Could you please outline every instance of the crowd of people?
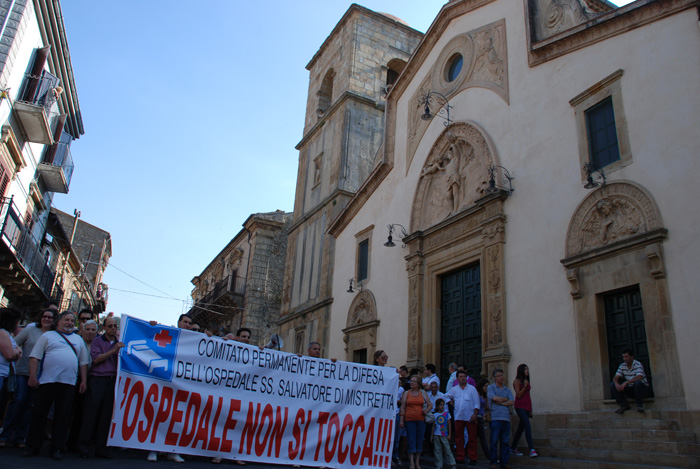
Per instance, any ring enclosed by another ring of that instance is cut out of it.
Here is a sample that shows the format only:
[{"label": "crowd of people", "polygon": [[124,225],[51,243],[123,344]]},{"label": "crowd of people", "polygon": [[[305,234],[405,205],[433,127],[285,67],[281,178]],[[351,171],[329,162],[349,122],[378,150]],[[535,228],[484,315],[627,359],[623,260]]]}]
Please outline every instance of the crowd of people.
[{"label": "crowd of people", "polygon": [[[62,459],[66,451],[77,453],[83,458],[94,456],[109,459],[113,458],[112,449],[107,445],[113,409],[119,350],[125,346],[119,339],[119,322],[110,314],[98,323],[92,311],[84,308],[77,314],[70,311],[59,312],[57,303],[49,302],[42,309],[35,321],[20,327],[20,313],[13,308],[0,308],[0,428],[0,448],[14,446],[23,450],[22,456],[33,457],[40,453],[45,440],[49,439],[49,455],[56,460]],[[234,334],[214,323],[208,324],[204,328],[187,314],[181,314],[176,327],[249,344],[252,330],[242,327]],[[167,453],[167,459],[179,463],[186,462],[180,454]],[[147,454],[147,461],[157,461],[159,454],[152,451]],[[211,463],[220,463],[222,458],[212,458]],[[244,461],[236,460],[237,465],[245,465]]]},{"label": "crowd of people", "polygon": [[[440,391],[440,380],[436,373],[436,366],[428,363],[423,370],[415,369],[409,371],[406,366],[399,367],[399,385],[397,393],[398,412],[392,466],[397,467],[403,466],[402,458],[404,446],[410,469],[421,469],[420,460],[424,447],[435,455],[435,468],[442,469],[444,462],[453,469],[458,464],[477,465],[479,445],[493,468],[507,468],[510,455],[523,455],[517,448],[521,435],[525,432],[530,457],[538,457],[534,448],[529,420],[532,415],[531,389],[528,365],[520,365],[513,386],[516,395],[504,384],[504,370],[496,369],[492,372],[493,384],[485,376],[481,376],[478,383],[468,375],[465,367],[452,363],[449,367],[450,376],[443,392]],[[510,429],[513,407],[519,418],[517,431],[511,440]],[[374,364],[384,366],[387,360],[385,351],[377,351]],[[490,428],[490,438],[485,438]]]},{"label": "crowd of people", "polygon": [[[94,456],[110,459],[114,456],[107,444],[113,407],[119,351],[125,346],[119,339],[118,321],[109,314],[99,325],[91,310],[60,312],[56,303],[47,303],[34,322],[20,327],[20,313],[10,308],[0,308],[0,448],[13,445],[24,450],[23,456],[30,457],[38,455],[46,439],[50,440],[49,451],[52,459],[62,459],[65,451],[74,451],[84,458]],[[421,469],[420,460],[424,446],[435,455],[436,468],[441,469],[445,461],[452,469],[458,464],[477,465],[479,445],[493,468],[507,468],[510,456],[524,456],[517,447],[524,432],[530,458],[538,456],[533,443],[530,421],[532,417],[531,382],[529,367],[525,364],[519,365],[511,389],[505,384],[504,371],[498,368],[492,371],[493,384],[483,374],[477,383],[462,366],[452,363],[449,367],[450,376],[442,393],[440,379],[433,364],[427,364],[423,370],[400,366],[392,466],[401,466],[406,458],[410,469]],[[638,412],[643,412],[642,402],[649,388],[642,365],[635,360],[630,350],[624,350],[623,360],[611,383],[611,393],[619,404],[618,414],[630,408],[626,396],[635,397]],[[176,325],[180,328],[247,343],[251,342],[251,330],[244,327],[232,334],[214,323],[203,327],[186,314],[181,314]],[[387,367],[388,355],[382,349],[374,354],[373,365]],[[321,343],[310,342],[306,355],[321,358]],[[517,428],[511,439],[511,419],[514,412],[517,416]],[[185,461],[179,454],[168,453],[166,458],[180,463]],[[149,452],[146,460],[157,461],[159,453]],[[222,463],[221,458],[212,458],[211,463]],[[235,464],[246,465],[240,459]]]}]

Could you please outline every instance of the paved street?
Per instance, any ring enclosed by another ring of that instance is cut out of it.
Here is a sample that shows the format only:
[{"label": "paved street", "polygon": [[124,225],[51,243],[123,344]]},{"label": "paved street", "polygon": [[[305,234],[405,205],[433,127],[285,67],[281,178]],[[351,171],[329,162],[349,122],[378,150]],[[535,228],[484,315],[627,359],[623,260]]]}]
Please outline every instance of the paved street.
[{"label": "paved street", "polygon": [[[48,449],[46,446],[39,457],[27,458],[21,457],[22,450],[14,448],[0,449],[0,469],[26,469],[30,468],[61,469],[76,469],[80,468],[91,469],[98,467],[102,469],[122,469],[126,467],[130,469],[155,469],[168,467],[191,468],[195,467],[212,469],[217,466],[212,465],[209,458],[193,457],[185,456],[186,461],[183,465],[167,460],[163,455],[156,464],[145,460],[147,454],[143,451],[132,450],[114,451],[114,458],[110,460],[95,458],[83,459],[74,453],[69,453],[60,461],[54,461],[48,457]],[[246,467],[252,469],[289,468],[292,466],[273,464],[247,463]],[[429,457],[423,457],[421,463],[423,468],[430,469],[434,468],[434,460]],[[231,462],[223,461],[220,466],[229,468],[240,467]],[[481,460],[477,467],[490,467],[486,461]],[[457,465],[461,469],[467,469],[468,465]],[[408,462],[404,461],[403,468],[408,468]],[[535,469],[535,466],[528,466],[529,469]]]}]

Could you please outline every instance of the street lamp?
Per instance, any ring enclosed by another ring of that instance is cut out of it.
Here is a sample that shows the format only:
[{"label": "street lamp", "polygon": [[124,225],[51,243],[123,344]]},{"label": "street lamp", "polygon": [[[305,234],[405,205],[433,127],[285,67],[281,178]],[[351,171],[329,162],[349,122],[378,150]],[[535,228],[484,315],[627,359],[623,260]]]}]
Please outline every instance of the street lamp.
[{"label": "street lamp", "polygon": [[437,113],[437,115],[445,120],[444,125],[447,126],[451,124],[450,115],[450,108],[452,107],[445,96],[438,92],[430,91],[423,96],[421,103],[424,108],[424,112],[421,116],[421,120],[430,121],[436,114],[431,113],[431,106],[437,103],[440,107]]}]

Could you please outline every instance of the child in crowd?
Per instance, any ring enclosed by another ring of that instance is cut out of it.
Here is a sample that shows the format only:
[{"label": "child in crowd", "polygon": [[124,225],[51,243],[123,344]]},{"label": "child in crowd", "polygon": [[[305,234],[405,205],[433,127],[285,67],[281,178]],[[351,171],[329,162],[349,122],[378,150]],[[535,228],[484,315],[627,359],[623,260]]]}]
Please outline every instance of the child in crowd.
[{"label": "child in crowd", "polygon": [[449,423],[450,417],[450,413],[444,409],[444,399],[437,399],[435,405],[435,412],[434,431],[431,437],[431,443],[433,443],[436,465],[436,469],[442,469],[443,465],[443,451],[445,452],[447,463],[452,469],[456,469],[456,462],[450,447],[450,442],[452,438],[451,427]]}]

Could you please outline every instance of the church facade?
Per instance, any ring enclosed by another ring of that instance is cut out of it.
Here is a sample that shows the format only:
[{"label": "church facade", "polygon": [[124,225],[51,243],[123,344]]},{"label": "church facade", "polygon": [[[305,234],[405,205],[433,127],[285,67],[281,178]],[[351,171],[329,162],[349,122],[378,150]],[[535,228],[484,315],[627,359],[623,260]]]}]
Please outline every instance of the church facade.
[{"label": "church facade", "polygon": [[520,362],[528,364],[533,375],[533,398],[542,414],[615,409],[608,385],[625,349],[630,348],[647,369],[654,391],[651,409],[693,410],[700,408],[700,390],[693,372],[695,333],[700,327],[697,311],[700,250],[697,239],[700,214],[691,204],[700,190],[694,180],[700,166],[697,156],[700,89],[698,3],[679,0],[638,1],[621,8],[600,1],[499,0],[461,0],[446,3],[387,95],[384,139],[370,175],[327,228],[334,239],[332,289],[325,355],[355,361],[382,349],[389,353],[389,364],[415,366],[435,363],[444,378],[449,362],[465,363],[473,376],[504,367],[510,383]]}]

